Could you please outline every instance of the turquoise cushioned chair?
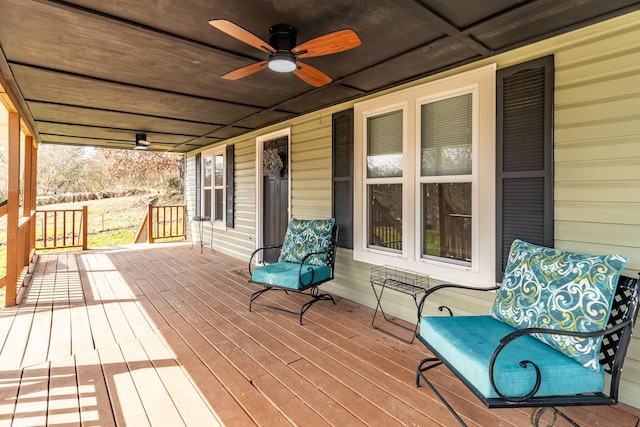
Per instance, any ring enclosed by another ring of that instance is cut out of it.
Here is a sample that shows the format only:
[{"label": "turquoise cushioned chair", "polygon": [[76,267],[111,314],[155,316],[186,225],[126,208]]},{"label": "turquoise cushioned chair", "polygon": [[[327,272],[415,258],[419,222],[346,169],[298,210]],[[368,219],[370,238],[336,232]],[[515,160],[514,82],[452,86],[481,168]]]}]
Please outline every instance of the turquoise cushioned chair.
[{"label": "turquoise cushioned chair", "polygon": [[[557,414],[575,426],[579,425],[559,411],[555,406],[614,405],[618,400],[618,390],[622,366],[631,337],[638,308],[638,280],[619,275],[627,260],[617,255],[592,255],[541,247],[517,240],[512,245],[502,287],[474,288],[461,285],[445,284],[431,287],[419,303],[420,332],[417,336],[433,355],[419,362],[416,374],[416,386],[422,381],[429,386],[462,425],[467,425],[427,377],[427,371],[444,363],[488,408],[532,407],[531,423],[537,427],[544,413],[551,413],[555,421]],[[430,295],[443,289],[465,289],[477,291],[498,291],[490,314],[485,316],[455,316],[447,306],[438,307],[440,311],[446,310],[450,316],[426,316],[422,314]],[[586,310],[574,301],[581,302],[594,310]],[[577,348],[585,350],[577,355]]]},{"label": "turquoise cushioned chair", "polygon": [[[262,304],[266,307],[299,315],[299,321],[301,325],[303,314],[316,302],[322,300],[330,300],[335,304],[333,297],[329,294],[319,292],[318,286],[327,281],[332,280],[334,276],[335,252],[338,228],[334,219],[304,220],[292,218],[289,223],[282,245],[259,248],[252,253],[249,263],[249,269],[251,276],[250,282],[263,286],[251,295],[249,303],[250,312],[254,301],[264,293],[271,290],[281,290],[286,293],[293,292],[307,295],[311,298],[303,304],[299,311],[294,311],[278,306]],[[260,252],[267,249],[280,249],[279,262],[256,267],[254,260]]]}]

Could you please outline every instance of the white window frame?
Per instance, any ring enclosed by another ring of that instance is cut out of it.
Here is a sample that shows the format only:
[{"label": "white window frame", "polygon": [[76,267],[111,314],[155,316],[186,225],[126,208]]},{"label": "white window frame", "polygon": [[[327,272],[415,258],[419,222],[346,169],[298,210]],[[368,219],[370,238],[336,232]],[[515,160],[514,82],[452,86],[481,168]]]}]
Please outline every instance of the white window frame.
[{"label": "white window frame", "polygon": [[[365,182],[363,198],[365,203],[367,203],[368,197],[368,186],[379,184],[402,184],[402,199],[405,200],[407,196],[406,176],[407,166],[410,161],[411,156],[407,155],[408,144],[407,137],[407,122],[408,104],[404,102],[379,108],[363,113],[363,123],[366,130],[368,119],[388,113],[396,111],[402,111],[403,129],[402,141],[403,167],[403,173],[401,177],[392,177],[370,178],[367,175],[367,149],[366,138],[363,142],[364,155],[362,157],[363,178]],[[368,209],[364,207],[363,217],[364,235],[364,247],[366,251],[384,254],[386,256],[398,258],[402,258],[406,257],[406,245],[403,244],[402,253],[388,251],[383,248],[368,248],[368,232],[367,228],[368,220]],[[405,206],[403,206],[403,225],[402,236],[403,242],[406,242],[408,235],[406,224],[406,217]]]},{"label": "white window frame", "polygon": [[[496,118],[495,79],[496,64],[486,66],[358,103],[354,107],[355,160],[354,165],[354,259],[378,265],[390,265],[427,274],[434,279],[478,286],[489,286],[495,283],[495,122]],[[472,142],[472,260],[470,264],[423,257],[421,251],[421,183],[425,181],[420,175],[420,106],[426,103],[459,95],[472,92],[473,129]],[[367,187],[372,181],[367,178],[367,128],[367,118],[400,108],[404,108],[403,123],[403,176],[401,180],[403,187],[403,249],[401,254],[391,253],[367,246]]]},{"label": "white window frame", "polygon": [[[211,213],[210,220],[214,228],[226,229],[226,169],[227,165],[226,152],[226,144],[201,152],[201,171],[202,175],[201,180],[202,184],[201,197],[201,215],[205,216],[205,190],[211,190],[211,204],[210,209]],[[221,155],[223,159],[223,181],[222,185],[215,185],[215,157]],[[222,216],[222,220],[215,220],[216,216],[216,212],[215,193],[216,189],[220,190],[221,188],[223,195]],[[212,169],[211,186],[205,186],[205,162],[207,157],[211,157],[212,161]]]}]

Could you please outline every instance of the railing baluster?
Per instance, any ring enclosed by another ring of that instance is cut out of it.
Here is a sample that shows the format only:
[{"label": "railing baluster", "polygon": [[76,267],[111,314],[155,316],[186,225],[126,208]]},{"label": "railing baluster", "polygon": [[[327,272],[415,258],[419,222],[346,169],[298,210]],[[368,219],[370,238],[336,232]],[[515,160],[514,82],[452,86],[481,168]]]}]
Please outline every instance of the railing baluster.
[{"label": "railing baluster", "polygon": [[65,210],[62,211],[63,217],[63,246],[66,247],[67,233],[66,234],[67,227],[66,229],[67,223],[67,211]]},{"label": "railing baluster", "polygon": [[47,245],[47,225],[48,217],[47,212],[44,213],[43,230],[43,240],[44,246],[46,249]]},{"label": "railing baluster", "polygon": [[163,207],[163,222],[162,233],[163,237],[166,237],[166,228],[167,210],[167,206]]},{"label": "railing baluster", "polygon": [[74,211],[72,211],[72,245],[75,246],[76,242],[76,218],[76,212]]},{"label": "railing baluster", "polygon": [[54,215],[54,223],[53,227],[54,233],[53,231],[54,239],[54,245],[53,243],[54,248],[57,248],[58,244],[58,230],[57,226],[58,220],[58,211],[56,211]]},{"label": "railing baluster", "polygon": [[170,206],[169,209],[169,234],[172,235],[173,235],[173,206]]}]

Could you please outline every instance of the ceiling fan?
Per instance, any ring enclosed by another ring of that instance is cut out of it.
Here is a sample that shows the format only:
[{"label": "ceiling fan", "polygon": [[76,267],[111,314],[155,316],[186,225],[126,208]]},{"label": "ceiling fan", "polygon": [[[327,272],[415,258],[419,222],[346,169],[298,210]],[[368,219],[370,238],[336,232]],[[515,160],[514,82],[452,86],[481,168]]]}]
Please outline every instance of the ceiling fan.
[{"label": "ceiling fan", "polygon": [[295,27],[285,24],[278,24],[271,27],[269,31],[269,43],[264,41],[250,32],[227,20],[222,19],[210,20],[209,24],[231,36],[270,55],[268,60],[258,62],[227,73],[221,77],[230,80],[236,80],[250,75],[267,68],[280,72],[292,72],[303,81],[315,87],[320,87],[333,81],[330,77],[316,68],[299,61],[298,58],[306,58],[327,55],[344,51],[360,46],[361,41],[354,31],[349,29],[340,30],[317,37],[301,44],[296,46],[297,31]]}]

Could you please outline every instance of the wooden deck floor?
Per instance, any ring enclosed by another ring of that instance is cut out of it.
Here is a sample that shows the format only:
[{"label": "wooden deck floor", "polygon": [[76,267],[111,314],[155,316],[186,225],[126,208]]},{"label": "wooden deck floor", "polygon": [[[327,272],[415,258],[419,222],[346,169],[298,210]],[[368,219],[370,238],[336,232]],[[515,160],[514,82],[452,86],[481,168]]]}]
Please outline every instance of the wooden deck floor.
[{"label": "wooden deck floor", "polygon": [[[242,262],[206,249],[203,253],[182,243],[40,256],[27,293],[21,304],[0,312],[0,425],[171,426],[281,426],[285,425],[388,426],[398,425],[453,426],[457,423],[427,387],[414,387],[414,371],[418,361],[427,354],[420,343],[409,345],[371,328],[372,310],[341,298],[336,305],[320,301],[305,316],[303,326],[298,325],[296,317],[257,306],[252,313],[247,310],[248,297],[254,288],[236,271],[245,266]],[[529,424],[526,410],[487,410],[444,367],[431,374],[470,426],[524,426]],[[600,407],[567,411],[585,426],[635,426],[639,412],[622,405],[614,408]],[[271,301],[287,304],[298,301],[299,296],[276,293]]]}]

